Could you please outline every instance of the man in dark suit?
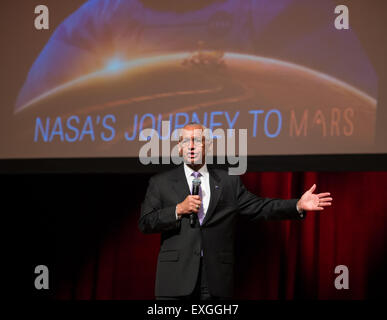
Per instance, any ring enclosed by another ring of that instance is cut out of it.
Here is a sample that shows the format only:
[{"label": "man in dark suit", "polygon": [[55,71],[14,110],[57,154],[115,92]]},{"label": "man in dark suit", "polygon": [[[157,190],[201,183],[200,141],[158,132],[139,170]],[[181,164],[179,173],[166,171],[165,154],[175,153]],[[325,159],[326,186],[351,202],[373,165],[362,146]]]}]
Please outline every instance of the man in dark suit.
[{"label": "man in dark suit", "polygon": [[[190,123],[183,128],[179,143],[179,150],[184,160],[184,164],[164,173],[153,176],[150,180],[147,192],[142,206],[139,227],[143,233],[161,233],[161,247],[158,259],[155,293],[157,299],[199,299],[203,300],[232,298],[233,292],[234,268],[234,243],[236,219],[239,214],[254,220],[261,219],[303,219],[306,211],[320,211],[331,204],[330,193],[312,194],[317,185],[312,186],[300,199],[283,200],[257,197],[246,189],[238,176],[230,175],[224,170],[208,168],[204,161],[207,145],[204,133],[205,127],[199,124]],[[201,180],[199,195],[192,195],[190,190],[194,179]]]}]

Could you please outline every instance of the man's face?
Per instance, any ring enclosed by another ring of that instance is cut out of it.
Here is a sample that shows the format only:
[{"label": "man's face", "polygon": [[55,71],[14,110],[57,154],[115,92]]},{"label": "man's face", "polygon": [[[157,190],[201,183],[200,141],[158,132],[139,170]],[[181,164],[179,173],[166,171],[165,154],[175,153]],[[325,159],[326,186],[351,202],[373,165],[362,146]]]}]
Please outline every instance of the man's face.
[{"label": "man's face", "polygon": [[183,157],[185,163],[190,164],[204,164],[205,158],[205,137],[201,126],[192,125],[194,126],[188,126],[183,129],[182,128],[182,132],[179,144],[179,148],[180,152]]}]

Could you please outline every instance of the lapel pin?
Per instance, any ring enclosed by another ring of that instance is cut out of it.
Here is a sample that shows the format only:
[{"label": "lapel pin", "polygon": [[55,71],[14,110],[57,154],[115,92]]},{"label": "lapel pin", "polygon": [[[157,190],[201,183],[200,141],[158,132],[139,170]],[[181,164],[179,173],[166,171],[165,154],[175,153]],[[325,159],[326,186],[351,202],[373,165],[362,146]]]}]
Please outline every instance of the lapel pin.
[{"label": "lapel pin", "polygon": [[215,185],[215,189],[219,189],[219,186]]}]

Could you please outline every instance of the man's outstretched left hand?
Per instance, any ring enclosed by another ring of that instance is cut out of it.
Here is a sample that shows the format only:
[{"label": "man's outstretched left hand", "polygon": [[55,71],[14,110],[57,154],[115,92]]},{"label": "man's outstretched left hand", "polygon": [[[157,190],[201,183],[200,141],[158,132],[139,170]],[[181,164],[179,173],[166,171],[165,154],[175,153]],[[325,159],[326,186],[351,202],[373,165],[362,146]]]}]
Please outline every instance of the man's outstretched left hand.
[{"label": "man's outstretched left hand", "polygon": [[331,201],[333,200],[330,196],[330,192],[327,192],[316,194],[313,193],[316,188],[316,184],[313,184],[313,185],[309,190],[305,192],[299,200],[297,204],[297,207],[302,210],[309,211],[320,211],[324,210],[324,207],[329,206],[331,206]]}]

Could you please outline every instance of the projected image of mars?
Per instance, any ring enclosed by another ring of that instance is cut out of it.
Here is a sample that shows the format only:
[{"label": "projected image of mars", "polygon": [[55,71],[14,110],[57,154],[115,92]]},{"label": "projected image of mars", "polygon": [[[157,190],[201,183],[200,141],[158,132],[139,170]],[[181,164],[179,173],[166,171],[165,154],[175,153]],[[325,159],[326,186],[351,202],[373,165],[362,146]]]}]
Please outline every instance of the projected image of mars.
[{"label": "projected image of mars", "polygon": [[[8,157],[21,158],[60,157],[138,157],[140,149],[145,143],[141,132],[145,129],[154,129],[162,140],[168,139],[170,133],[190,122],[200,123],[212,130],[247,129],[247,155],[365,153],[374,151],[378,77],[353,30],[339,32],[333,26],[334,1],[280,0],[245,0],[182,1],[130,0],[122,1],[88,0],[60,24],[33,63],[15,100],[8,139],[3,149]],[[169,121],[170,131],[162,132],[162,121]],[[239,150],[236,138],[236,155]]]},{"label": "projected image of mars", "polygon": [[200,122],[210,128],[248,128],[248,152],[255,154],[286,154],[290,152],[307,153],[321,153],[338,152],[365,147],[373,142],[373,130],[375,122],[376,101],[364,93],[345,83],[321,73],[296,65],[276,60],[241,54],[205,51],[190,53],[179,53],[140,59],[132,61],[117,61],[105,69],[70,82],[35,99],[18,112],[17,117],[24,122],[19,141],[28,147],[27,133],[34,132],[36,141],[33,145],[34,151],[39,150],[39,154],[66,156],[75,152],[83,156],[92,155],[137,156],[137,152],[144,143],[138,140],[141,129],[152,128],[160,132],[161,120],[170,120],[172,130],[192,121]]}]

